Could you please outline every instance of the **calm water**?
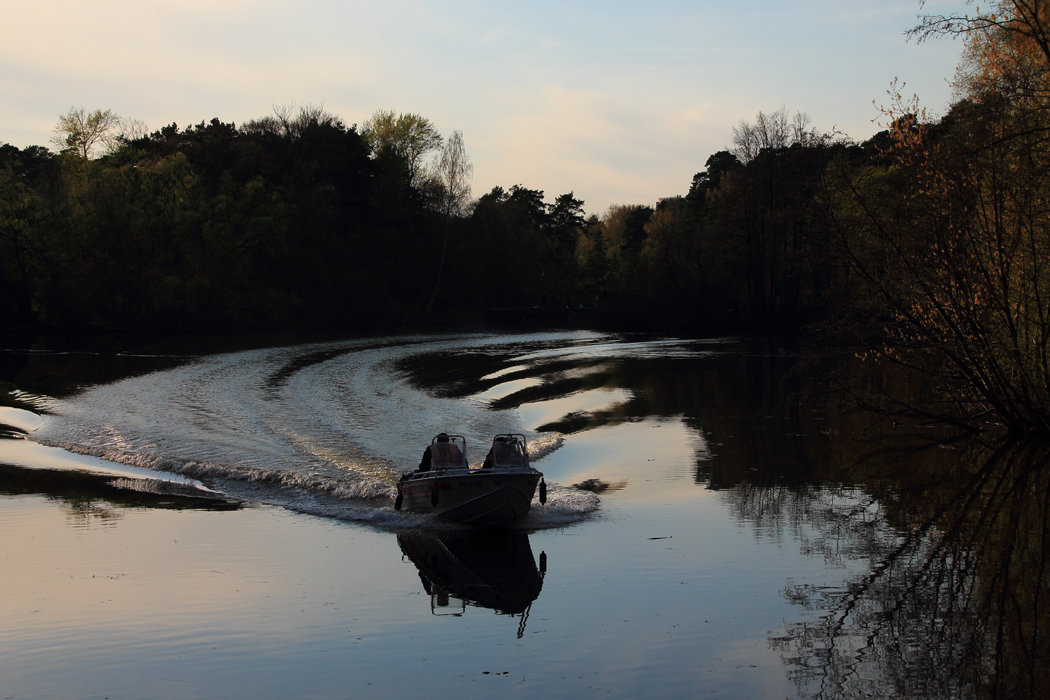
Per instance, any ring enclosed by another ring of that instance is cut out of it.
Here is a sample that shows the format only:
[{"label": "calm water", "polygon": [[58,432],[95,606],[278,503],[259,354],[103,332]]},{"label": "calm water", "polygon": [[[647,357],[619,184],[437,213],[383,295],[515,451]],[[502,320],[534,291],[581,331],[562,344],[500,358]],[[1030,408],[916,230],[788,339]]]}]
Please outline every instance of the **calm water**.
[{"label": "calm water", "polygon": [[[0,416],[10,438],[1,440],[0,525],[5,600],[0,609],[0,697],[485,697],[614,696],[829,697],[852,696],[961,697],[1039,695],[1046,683],[1048,481],[1045,455],[972,443],[934,444],[942,435],[845,409],[842,386],[861,387],[869,375],[830,373],[804,353],[728,340],[637,339],[583,332],[545,334],[382,338],[179,357],[4,352],[1,378],[13,387]],[[472,464],[496,432],[523,432],[550,487],[548,501],[513,530],[478,533],[391,509],[397,474],[414,466],[429,437],[443,429],[465,434]]]}]

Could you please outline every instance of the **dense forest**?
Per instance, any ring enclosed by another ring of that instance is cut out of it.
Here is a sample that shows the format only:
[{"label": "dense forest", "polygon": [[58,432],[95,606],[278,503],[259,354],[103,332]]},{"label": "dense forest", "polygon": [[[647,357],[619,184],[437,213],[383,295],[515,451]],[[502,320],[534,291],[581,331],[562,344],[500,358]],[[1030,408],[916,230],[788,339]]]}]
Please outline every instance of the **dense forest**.
[{"label": "dense forest", "polygon": [[576,317],[620,327],[794,331],[841,308],[848,281],[833,254],[834,225],[825,180],[833,162],[857,167],[886,162],[883,152],[870,143],[855,145],[810,132],[802,115],[791,118],[782,110],[738,129],[739,150],[714,154],[683,195],[647,205],[614,206],[601,217],[584,217],[584,203],[567,192],[547,202],[542,191],[519,185],[497,187],[471,202],[464,183],[470,167],[460,136],[442,140],[424,116],[380,113],[360,129],[318,109],[307,108],[234,126],[216,119],[181,129],[173,124],[146,136],[117,138],[101,156],[92,158],[93,136],[106,137],[105,123],[116,124],[109,112],[73,110],[63,118],[66,148],[56,153],[41,147],[0,146],[0,317],[7,323],[57,326],[177,329],[334,328],[353,331],[382,326],[416,326],[439,314],[443,323],[476,324],[502,315],[554,320]]},{"label": "dense forest", "polygon": [[520,321],[685,332],[821,333],[928,372],[971,424],[991,418],[1018,431],[1050,433],[1050,264],[1050,58],[1050,12],[1041,5],[1002,0],[988,13],[962,17],[927,17],[912,31],[918,39],[961,34],[966,47],[956,80],[957,99],[942,117],[930,119],[915,102],[893,94],[886,110],[886,129],[863,143],[813,130],[804,114],[764,113],[732,130],[732,147],[711,156],[679,196],[648,204],[621,205],[589,218],[572,191],[547,199],[543,191],[516,184],[470,198],[470,161],[459,132],[445,139],[421,115],[380,112],[358,127],[316,108],[288,109],[239,125],[213,120],[182,128],[172,124],[150,134],[127,128],[109,111],[71,110],[59,120],[57,148],[0,146],[0,327],[163,330],[324,329],[347,333],[384,329],[461,328]]}]

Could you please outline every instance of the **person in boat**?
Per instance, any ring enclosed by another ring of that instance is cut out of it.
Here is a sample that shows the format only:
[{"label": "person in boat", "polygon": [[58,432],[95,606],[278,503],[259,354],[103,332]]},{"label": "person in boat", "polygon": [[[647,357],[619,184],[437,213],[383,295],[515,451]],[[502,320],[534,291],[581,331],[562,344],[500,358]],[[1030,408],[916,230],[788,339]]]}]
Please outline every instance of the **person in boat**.
[{"label": "person in boat", "polygon": [[450,443],[450,437],[445,433],[440,433],[437,437],[436,442],[426,447],[422,456],[421,461],[416,470],[420,472],[431,471],[434,458],[433,454],[435,447],[438,451],[438,463],[442,465],[457,464],[462,458],[462,454],[457,446]]},{"label": "person in boat", "polygon": [[495,438],[493,446],[489,450],[482,465],[482,469],[492,468],[494,463],[493,448],[502,448],[504,444],[505,440],[504,438],[499,436]]},{"label": "person in boat", "polygon": [[420,462],[417,468],[417,472],[423,472],[430,471],[431,467],[431,448],[429,444],[425,449]]},{"label": "person in boat", "polygon": [[446,434],[440,434],[437,439],[437,442],[431,445],[432,450],[431,455],[431,468],[439,470],[449,468],[455,468],[466,466],[463,452],[457,444]]},{"label": "person in boat", "polygon": [[[428,444],[423,453],[420,463],[417,468],[417,472],[425,472],[431,470],[432,460],[432,445]],[[438,437],[439,442],[443,437],[447,441],[447,436],[442,432]]]}]

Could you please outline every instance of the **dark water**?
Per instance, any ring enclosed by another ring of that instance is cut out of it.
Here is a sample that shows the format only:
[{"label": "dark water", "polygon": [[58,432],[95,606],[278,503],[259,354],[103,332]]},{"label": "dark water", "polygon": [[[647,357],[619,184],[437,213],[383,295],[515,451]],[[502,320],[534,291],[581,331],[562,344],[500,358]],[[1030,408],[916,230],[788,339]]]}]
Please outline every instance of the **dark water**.
[{"label": "dark water", "polygon": [[[819,363],[807,353],[728,339],[645,339],[577,333],[381,338],[208,354],[79,355],[5,352],[9,408],[0,411],[11,438],[0,442],[0,517],[11,608],[0,616],[0,677],[13,697],[81,695],[84,685],[110,696],[439,696],[660,695],[674,697],[996,697],[1037,696],[1047,687],[1048,483],[1046,453],[974,442],[943,443],[944,434],[849,409],[843,386],[857,387],[872,376]],[[468,532],[392,510],[390,499],[396,475],[414,465],[426,440],[441,429],[466,434],[470,461],[479,463],[492,433],[522,431],[550,487],[548,500],[512,531]],[[97,561],[113,563],[115,578],[70,583]],[[55,553],[28,555],[27,540],[46,537]],[[60,507],[63,518],[49,520],[40,499]],[[40,577],[50,567],[74,573]]]}]

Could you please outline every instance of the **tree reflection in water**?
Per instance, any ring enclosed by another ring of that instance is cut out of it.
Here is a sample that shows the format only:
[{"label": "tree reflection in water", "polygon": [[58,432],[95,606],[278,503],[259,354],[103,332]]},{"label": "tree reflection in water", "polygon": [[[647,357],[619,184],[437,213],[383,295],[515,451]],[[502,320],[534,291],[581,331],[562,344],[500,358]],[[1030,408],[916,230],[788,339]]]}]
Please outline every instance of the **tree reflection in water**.
[{"label": "tree reflection in water", "polygon": [[872,563],[866,572],[852,577],[838,591],[811,585],[788,585],[783,593],[788,600],[816,612],[816,616],[792,625],[770,643],[783,658],[801,694],[821,696],[1036,697],[1048,686],[1047,608],[1050,570],[1047,546],[1050,470],[1046,470],[1048,450],[1014,446],[988,451],[973,445],[956,464],[980,464],[979,469],[957,467],[950,480],[916,485],[873,499],[850,486],[806,490],[772,487],[742,488],[733,498],[736,507],[753,522],[788,517],[796,530],[805,522],[819,534],[808,544],[829,559],[864,557]]}]

